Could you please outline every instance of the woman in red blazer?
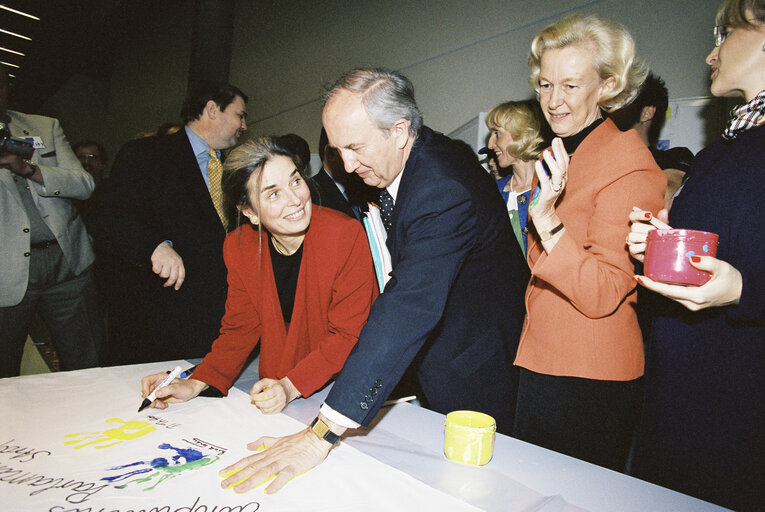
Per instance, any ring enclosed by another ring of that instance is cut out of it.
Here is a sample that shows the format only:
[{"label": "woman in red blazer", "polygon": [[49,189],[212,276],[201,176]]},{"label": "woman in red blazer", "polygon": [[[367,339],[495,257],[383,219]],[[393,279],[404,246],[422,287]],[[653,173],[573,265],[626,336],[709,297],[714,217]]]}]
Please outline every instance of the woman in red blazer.
[{"label": "woman in red blazer", "polygon": [[[224,258],[228,271],[228,298],[219,336],[190,379],[179,379],[159,391],[152,407],[165,408],[168,402],[185,402],[211,387],[225,395],[260,339],[259,380],[250,392],[253,403],[265,413],[278,413],[294,398],[310,395],[327,383],[341,368],[357,340],[377,293],[372,260],[366,236],[360,223],[339,212],[312,205],[308,186],[303,175],[303,164],[273,138],[261,138],[246,143],[233,150],[225,162],[223,184],[226,201],[235,206],[249,221],[228,235],[223,246]],[[167,374],[156,374],[143,378],[142,390],[145,397]]]}]

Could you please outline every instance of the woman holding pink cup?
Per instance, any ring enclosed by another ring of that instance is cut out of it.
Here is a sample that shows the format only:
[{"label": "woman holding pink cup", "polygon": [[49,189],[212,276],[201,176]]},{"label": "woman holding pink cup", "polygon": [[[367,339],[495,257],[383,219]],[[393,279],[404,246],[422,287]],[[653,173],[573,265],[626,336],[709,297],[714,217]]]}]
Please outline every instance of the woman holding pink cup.
[{"label": "woman holding pink cup", "polygon": [[[762,510],[765,494],[762,477],[765,472],[765,307],[765,225],[761,215],[765,191],[765,0],[725,0],[717,13],[714,47],[705,60],[711,68],[711,92],[716,96],[741,96],[747,103],[733,110],[722,140],[704,149],[694,158],[687,180],[675,200],[667,220],[666,210],[660,216],[674,226],[718,234],[719,243],[715,257],[688,250],[685,257],[688,266],[710,274],[702,285],[671,284],[636,275],[637,282],[657,294],[651,294],[652,326],[646,361],[645,399],[632,468],[632,475],[736,510]],[[630,214],[631,230],[627,240],[630,252],[639,262],[647,258],[646,241],[653,245],[657,227],[668,228],[649,213],[637,209]]]}]

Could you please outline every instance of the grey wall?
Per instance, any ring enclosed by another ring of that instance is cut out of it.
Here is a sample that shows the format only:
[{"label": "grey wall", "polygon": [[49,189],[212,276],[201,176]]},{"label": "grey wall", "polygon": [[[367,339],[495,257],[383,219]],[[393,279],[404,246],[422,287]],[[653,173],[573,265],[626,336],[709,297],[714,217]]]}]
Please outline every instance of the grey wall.
[{"label": "grey wall", "polygon": [[711,34],[718,0],[660,0],[649,2],[614,0],[589,1],[539,0],[533,2],[514,0],[367,1],[346,1],[318,2],[307,0],[290,2],[288,12],[281,2],[238,2],[230,78],[251,94],[252,133],[263,134],[293,131],[308,139],[314,151],[320,124],[320,86],[355,65],[373,65],[402,70],[414,83],[418,102],[429,126],[447,133],[500,102],[534,95],[527,82],[528,72],[526,61],[532,35],[548,24],[572,12],[597,13],[624,23],[635,37],[639,53],[667,83],[672,97],[708,96],[708,69],[702,60],[711,48]]},{"label": "grey wall", "polygon": [[[471,0],[422,0],[331,1],[297,0],[287,2],[237,0],[229,80],[250,95],[248,136],[294,132],[306,138],[315,152],[319,133],[322,85],[356,65],[372,65],[402,70],[413,82],[427,124],[447,133],[501,101],[528,97],[534,93],[527,82],[528,72],[526,61],[530,41],[537,31],[570,12],[597,13],[624,23],[635,36],[639,53],[666,81],[672,98],[708,95],[708,69],[703,60],[712,45],[712,28],[719,0],[656,0],[651,2],[626,0]],[[112,76],[103,118],[91,133],[79,133],[85,121],[72,118],[69,125],[78,126],[78,137],[102,139],[112,151],[137,132],[154,129],[163,122],[176,119],[186,89],[190,55],[192,15],[190,2],[156,2],[132,41],[127,41]]]},{"label": "grey wall", "polygon": [[[70,142],[86,139],[98,140],[105,146],[111,162],[120,146],[139,133],[153,131],[166,121],[178,121],[182,103],[186,93],[191,52],[193,10],[190,2],[155,2],[150,11],[142,18],[131,39],[117,42],[121,48],[109,83],[101,83],[99,90],[92,79],[75,76],[67,82],[51,101],[54,105],[50,108],[59,118]],[[189,9],[177,9],[178,5]]]}]

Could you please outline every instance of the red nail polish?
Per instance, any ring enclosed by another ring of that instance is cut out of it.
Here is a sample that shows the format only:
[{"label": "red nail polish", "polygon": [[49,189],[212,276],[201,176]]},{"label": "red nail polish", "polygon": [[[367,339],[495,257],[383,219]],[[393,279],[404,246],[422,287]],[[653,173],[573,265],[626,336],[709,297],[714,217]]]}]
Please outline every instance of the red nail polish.
[{"label": "red nail polish", "polygon": [[637,282],[640,283],[640,277],[636,275],[633,275],[633,279]]},{"label": "red nail polish", "polygon": [[644,215],[645,219],[649,219],[649,221],[652,217],[652,213],[650,212],[645,212]]},{"label": "red nail polish", "polygon": [[694,256],[696,255],[690,257],[691,261],[695,263],[699,263],[701,260],[702,259],[698,256]]}]

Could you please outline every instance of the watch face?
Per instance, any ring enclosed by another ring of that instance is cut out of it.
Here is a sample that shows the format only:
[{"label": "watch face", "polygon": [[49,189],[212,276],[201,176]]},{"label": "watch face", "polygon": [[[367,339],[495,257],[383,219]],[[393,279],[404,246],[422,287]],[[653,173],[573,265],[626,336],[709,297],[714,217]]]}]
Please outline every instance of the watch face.
[{"label": "watch face", "polygon": [[563,229],[564,225],[560,223],[549,231],[545,230],[539,232],[540,240],[543,241],[547,241],[551,239],[553,235],[554,235]]},{"label": "watch face", "polygon": [[318,435],[323,438],[329,430],[329,428],[324,422],[320,421],[317,421],[313,427],[314,432]]},{"label": "watch face", "polygon": [[328,425],[318,418],[317,418],[311,426],[311,430],[320,438],[334,445],[340,442],[341,437],[330,430]]}]

